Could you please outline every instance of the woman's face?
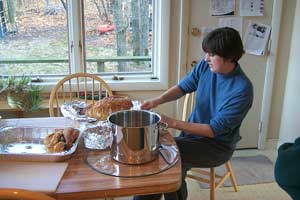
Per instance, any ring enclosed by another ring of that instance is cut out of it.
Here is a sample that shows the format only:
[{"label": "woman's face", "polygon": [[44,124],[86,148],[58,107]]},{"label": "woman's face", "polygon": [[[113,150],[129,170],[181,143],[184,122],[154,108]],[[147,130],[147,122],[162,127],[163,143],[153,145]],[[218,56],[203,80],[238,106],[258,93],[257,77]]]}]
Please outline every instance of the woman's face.
[{"label": "woman's face", "polygon": [[234,67],[233,63],[229,61],[229,60],[215,54],[211,53],[207,53],[206,52],[205,59],[208,63],[210,67],[210,70],[215,73],[220,73],[224,74],[228,73],[232,71]]}]

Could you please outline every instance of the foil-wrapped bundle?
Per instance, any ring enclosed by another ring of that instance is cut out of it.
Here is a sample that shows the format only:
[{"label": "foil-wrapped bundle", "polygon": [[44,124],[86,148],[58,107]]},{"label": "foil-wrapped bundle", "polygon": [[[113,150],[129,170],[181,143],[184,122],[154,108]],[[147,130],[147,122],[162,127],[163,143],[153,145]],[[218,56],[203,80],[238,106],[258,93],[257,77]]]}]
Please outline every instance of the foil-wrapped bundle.
[{"label": "foil-wrapped bundle", "polygon": [[87,122],[92,122],[97,121],[95,120],[97,119],[88,117],[85,115],[85,111],[88,106],[89,105],[85,102],[74,100],[76,101],[66,102],[60,107],[60,108],[62,115],[65,117],[75,120]]},{"label": "foil-wrapped bundle", "polygon": [[108,122],[106,121],[100,121],[95,125],[91,125],[86,127],[83,131],[84,144],[86,148],[91,149],[105,149],[111,146],[113,138],[112,137],[111,128]]}]

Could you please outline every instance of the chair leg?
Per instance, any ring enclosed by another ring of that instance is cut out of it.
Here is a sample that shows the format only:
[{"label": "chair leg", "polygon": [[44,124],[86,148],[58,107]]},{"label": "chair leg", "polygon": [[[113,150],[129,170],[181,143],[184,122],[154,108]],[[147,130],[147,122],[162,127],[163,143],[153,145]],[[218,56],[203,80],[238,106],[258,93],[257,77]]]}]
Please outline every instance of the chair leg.
[{"label": "chair leg", "polygon": [[215,170],[214,168],[210,168],[210,200],[215,200]]},{"label": "chair leg", "polygon": [[233,188],[234,186],[234,191],[237,192],[238,190],[236,180],[232,169],[230,161],[229,161],[225,163],[227,169],[230,173],[230,177]]}]

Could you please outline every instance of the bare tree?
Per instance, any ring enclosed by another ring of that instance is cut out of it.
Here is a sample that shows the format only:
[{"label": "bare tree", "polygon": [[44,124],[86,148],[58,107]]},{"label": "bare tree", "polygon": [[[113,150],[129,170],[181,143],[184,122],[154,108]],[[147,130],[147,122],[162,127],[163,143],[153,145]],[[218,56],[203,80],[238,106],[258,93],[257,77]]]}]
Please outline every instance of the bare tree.
[{"label": "bare tree", "polygon": [[67,5],[65,1],[64,0],[60,0],[65,10],[66,12],[67,10]]},{"label": "bare tree", "polygon": [[[126,54],[126,31],[128,27],[128,21],[124,18],[124,14],[122,8],[122,1],[120,0],[112,0],[112,4],[113,20],[115,25],[115,29],[117,42],[117,55],[120,56],[125,56]],[[125,71],[125,63],[119,62],[119,66],[118,67],[119,71]]]},{"label": "bare tree", "polygon": [[93,0],[93,2],[95,5],[97,9],[98,13],[99,19],[104,22],[109,22],[108,13],[109,0],[108,2],[103,0],[100,0],[100,2],[99,4],[99,0]]},{"label": "bare tree", "polygon": [[7,28],[4,12],[4,7],[3,2],[4,1],[0,0],[0,38],[2,38],[7,32]]},{"label": "bare tree", "polygon": [[140,36],[140,53],[141,57],[143,54],[144,56],[148,55],[149,50],[148,49],[148,44],[149,30],[151,25],[149,23],[149,0],[140,0]]},{"label": "bare tree", "polygon": [[131,8],[132,16],[131,20],[132,32],[132,37],[133,55],[135,56],[139,56],[148,55],[149,50],[148,49],[148,38],[150,25],[149,22],[149,0],[133,0],[135,1],[131,1]]},{"label": "bare tree", "polygon": [[133,54],[134,56],[138,56],[140,53],[140,27],[139,22],[140,24],[139,15],[140,15],[139,11],[139,0],[136,0],[131,2],[131,11],[132,15],[131,18],[132,36],[132,40]]},{"label": "bare tree", "polygon": [[16,5],[15,3],[17,3],[13,0],[7,0],[7,4],[8,18],[8,22],[10,23],[11,27],[11,28],[10,32],[15,33],[16,31],[17,30],[15,17]]}]

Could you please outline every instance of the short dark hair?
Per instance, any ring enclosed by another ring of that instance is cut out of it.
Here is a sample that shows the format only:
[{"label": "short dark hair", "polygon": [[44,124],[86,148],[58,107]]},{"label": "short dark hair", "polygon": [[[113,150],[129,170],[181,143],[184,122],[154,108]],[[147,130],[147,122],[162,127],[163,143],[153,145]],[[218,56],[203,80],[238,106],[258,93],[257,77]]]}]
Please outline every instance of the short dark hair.
[{"label": "short dark hair", "polygon": [[222,27],[224,28],[219,28],[215,29],[206,35],[203,40],[202,44],[202,48],[204,52],[215,54],[220,56],[226,59],[230,59],[232,62],[236,62],[241,58],[244,53],[243,45],[239,32],[232,28],[226,27]]}]

